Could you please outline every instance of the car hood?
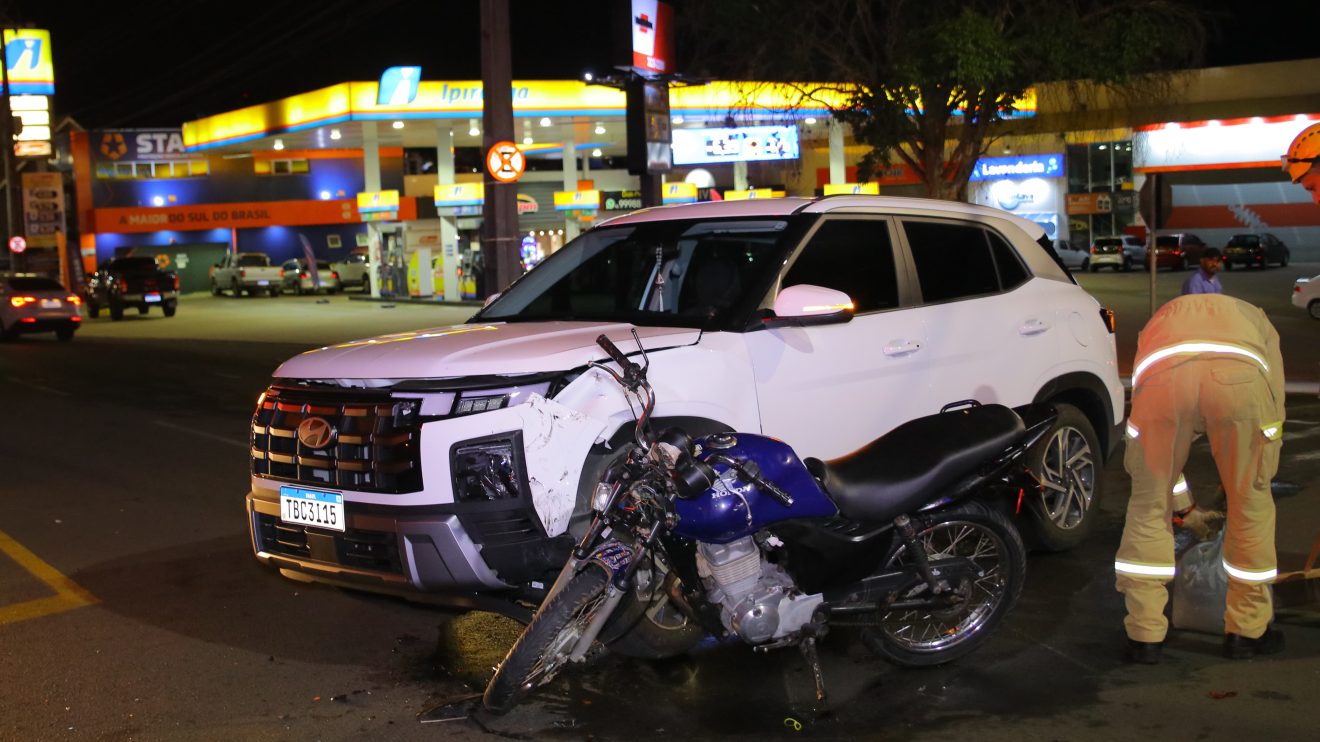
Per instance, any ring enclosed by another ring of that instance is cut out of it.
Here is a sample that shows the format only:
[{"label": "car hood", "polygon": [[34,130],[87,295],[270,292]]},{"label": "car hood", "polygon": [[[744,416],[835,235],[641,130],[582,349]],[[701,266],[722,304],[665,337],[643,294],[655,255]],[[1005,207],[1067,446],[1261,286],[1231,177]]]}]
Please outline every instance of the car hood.
[{"label": "car hood", "polygon": [[606,356],[594,342],[601,333],[606,335],[628,354],[636,349],[630,330],[635,329],[648,350],[694,344],[700,338],[701,331],[689,328],[637,327],[624,323],[574,322],[528,322],[512,323],[468,324],[405,332],[346,342],[308,351],[283,363],[275,372],[275,377],[301,379],[431,379],[494,375],[511,375],[572,369]]}]

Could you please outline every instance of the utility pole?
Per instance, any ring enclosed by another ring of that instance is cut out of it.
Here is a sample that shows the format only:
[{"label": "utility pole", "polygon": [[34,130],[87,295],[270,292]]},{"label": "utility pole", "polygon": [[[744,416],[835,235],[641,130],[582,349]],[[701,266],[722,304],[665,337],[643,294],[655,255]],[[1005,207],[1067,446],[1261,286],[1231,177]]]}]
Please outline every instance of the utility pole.
[{"label": "utility pole", "polygon": [[[497,142],[513,140],[511,49],[509,5],[508,0],[481,0],[481,59],[483,86],[483,158]],[[484,178],[485,193],[481,234],[481,251],[484,264],[482,293],[487,297],[504,290],[522,273],[518,248],[517,195],[516,184],[496,181],[487,168]]]},{"label": "utility pole", "polygon": [[[0,66],[0,82],[3,86],[3,93],[0,97],[0,143],[3,148],[3,159],[5,190],[4,196],[6,221],[5,247],[1,248],[8,252],[8,240],[21,232],[15,223],[13,206],[16,183],[13,123],[13,117],[10,105],[10,85],[8,75],[8,49],[6,40],[9,30],[7,23],[4,28],[0,28],[0,54],[3,58],[3,62]],[[11,270],[18,271],[23,268],[23,255],[10,253]]]}]

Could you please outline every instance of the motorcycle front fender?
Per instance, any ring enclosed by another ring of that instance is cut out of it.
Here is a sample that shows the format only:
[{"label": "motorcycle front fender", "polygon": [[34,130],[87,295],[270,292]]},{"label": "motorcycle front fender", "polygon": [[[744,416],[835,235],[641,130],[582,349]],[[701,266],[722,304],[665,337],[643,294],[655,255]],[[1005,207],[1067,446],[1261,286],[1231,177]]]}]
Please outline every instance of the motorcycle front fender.
[{"label": "motorcycle front fender", "polygon": [[611,573],[611,581],[616,583],[628,573],[630,567],[636,556],[632,547],[616,539],[610,539],[596,547],[583,563],[592,562],[599,564]]}]

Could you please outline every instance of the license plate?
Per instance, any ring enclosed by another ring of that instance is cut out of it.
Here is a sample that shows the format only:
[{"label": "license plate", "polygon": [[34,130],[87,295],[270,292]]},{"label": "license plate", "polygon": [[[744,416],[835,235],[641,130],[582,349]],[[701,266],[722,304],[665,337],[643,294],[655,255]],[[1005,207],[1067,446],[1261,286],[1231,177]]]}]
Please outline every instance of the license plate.
[{"label": "license plate", "polygon": [[345,532],[345,520],[342,494],[303,489],[298,487],[282,486],[280,490],[281,520],[284,522]]},{"label": "license plate", "polygon": [[258,280],[258,282],[257,282],[259,286],[268,286],[270,282],[268,281],[270,280]]},{"label": "license plate", "polygon": [[44,309],[56,309],[62,306],[61,300],[57,299],[42,299],[40,302],[40,307]]},{"label": "license plate", "polygon": [[158,293],[147,293],[144,297],[145,302],[161,302],[161,295]]}]

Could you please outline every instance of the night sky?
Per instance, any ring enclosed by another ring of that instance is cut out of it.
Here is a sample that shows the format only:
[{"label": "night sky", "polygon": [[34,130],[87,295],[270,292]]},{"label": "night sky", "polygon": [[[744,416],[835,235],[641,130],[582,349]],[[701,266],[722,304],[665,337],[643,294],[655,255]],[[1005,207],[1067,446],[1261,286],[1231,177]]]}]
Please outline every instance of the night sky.
[{"label": "night sky", "polygon": [[[227,0],[125,0],[113,3],[28,2],[0,2],[12,20],[51,30],[56,74],[55,115],[70,115],[85,128],[179,125],[184,121],[345,81],[377,79],[386,66],[420,64],[425,79],[480,79],[479,10],[478,0],[297,0]],[[531,79],[578,78],[586,69],[609,70],[611,0],[511,0],[514,78]],[[1200,4],[1214,9],[1206,66],[1229,65],[1320,56],[1314,37],[1314,13],[1287,9],[1309,3],[1243,2],[1239,0],[1209,0]]]}]

